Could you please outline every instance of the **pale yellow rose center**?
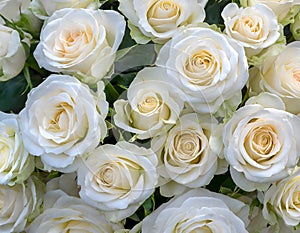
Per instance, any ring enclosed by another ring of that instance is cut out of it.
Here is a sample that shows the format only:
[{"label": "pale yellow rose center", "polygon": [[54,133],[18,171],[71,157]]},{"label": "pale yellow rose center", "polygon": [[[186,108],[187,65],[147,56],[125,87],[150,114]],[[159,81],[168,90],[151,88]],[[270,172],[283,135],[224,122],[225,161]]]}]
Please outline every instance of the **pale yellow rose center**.
[{"label": "pale yellow rose center", "polygon": [[106,186],[107,186],[111,187],[114,182],[114,172],[112,167],[109,163],[107,166],[102,167],[97,175],[98,178],[99,176],[99,180],[97,180],[97,181]]},{"label": "pale yellow rose center", "polygon": [[62,103],[56,107],[56,111],[51,119],[50,120],[47,129],[54,132],[60,131],[64,131],[68,130],[69,126],[69,118],[72,114],[73,116],[73,108],[69,104],[64,102],[65,103]]},{"label": "pale yellow rose center", "polygon": [[160,100],[152,96],[149,96],[145,98],[142,102],[138,104],[138,108],[141,113],[149,113],[153,112],[158,109],[161,103],[160,104]]},{"label": "pale yellow rose center", "polygon": [[[59,53],[55,55],[62,57],[67,58],[75,58],[79,56],[81,54],[77,54],[82,50],[87,48],[86,47],[90,42],[90,41],[93,37],[93,33],[91,28],[87,26],[85,30],[81,30],[63,31],[59,34],[58,38],[55,39],[55,44],[54,51],[56,51]],[[67,59],[65,62],[69,62]]]},{"label": "pale yellow rose center", "polygon": [[185,64],[184,68],[185,74],[186,72],[186,77],[188,77],[190,82],[194,84],[204,86],[209,85],[212,83],[213,79],[213,75],[217,72],[218,66],[218,64],[215,58],[209,51],[205,50],[200,50],[188,58]]},{"label": "pale yellow rose center", "polygon": [[194,164],[199,163],[202,157],[202,154],[205,149],[206,145],[205,136],[192,129],[188,130],[185,130],[178,132],[175,136],[173,140],[173,147],[174,151],[170,151],[169,155],[168,156],[169,163],[171,163],[174,165],[180,163],[185,163]]},{"label": "pale yellow rose center", "polygon": [[113,161],[109,163],[103,164],[93,178],[97,185],[101,187],[117,189],[123,194],[127,192],[127,191],[131,189],[131,185],[134,185],[138,180],[143,169],[135,162],[122,157],[122,159],[118,161]]},{"label": "pale yellow rose center", "polygon": [[173,1],[171,0],[158,0],[153,3],[148,10],[147,15],[148,21],[151,26],[158,32],[162,33],[173,29],[177,27],[176,22],[179,18],[181,9],[180,6]]},{"label": "pale yellow rose center", "polygon": [[257,162],[264,162],[270,159],[274,156],[275,156],[278,149],[279,144],[278,134],[276,129],[271,125],[261,125],[263,126],[258,126],[251,129],[247,135],[245,139],[245,148],[251,158]]},{"label": "pale yellow rose center", "polygon": [[263,31],[262,19],[261,18],[257,16],[254,18],[250,16],[244,16],[236,20],[232,29],[237,32],[238,32],[243,35],[252,39],[258,39],[260,38]]}]

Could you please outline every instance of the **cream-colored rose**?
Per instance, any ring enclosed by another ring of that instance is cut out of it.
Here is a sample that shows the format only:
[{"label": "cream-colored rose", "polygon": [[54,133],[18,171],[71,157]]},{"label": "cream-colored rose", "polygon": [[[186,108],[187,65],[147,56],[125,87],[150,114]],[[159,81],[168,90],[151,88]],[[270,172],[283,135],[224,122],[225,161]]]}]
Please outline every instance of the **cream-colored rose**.
[{"label": "cream-colored rose", "polygon": [[40,42],[33,54],[39,65],[41,67],[53,72],[60,72],[70,74],[76,74],[82,81],[90,84],[94,84],[110,72],[115,58],[115,54],[122,40],[125,29],[125,21],[123,17],[115,11],[65,8],[57,11],[47,20],[40,34]]},{"label": "cream-colored rose", "polygon": [[[157,154],[159,161],[158,171],[161,176],[166,179],[168,183],[160,187],[161,193],[166,196],[172,196],[181,192],[185,187],[192,188],[198,188],[208,184],[217,172],[218,162],[218,157],[222,149],[222,141],[218,127],[217,122],[214,118],[207,116],[199,116],[194,113],[189,113],[181,116],[175,126],[167,132],[158,136],[153,138],[151,142],[151,147]],[[221,172],[227,172],[225,170]]]},{"label": "cream-colored rose", "polygon": [[280,27],[277,21],[277,17],[272,10],[263,4],[257,4],[252,7],[243,8],[239,8],[237,4],[233,3],[229,3],[223,10],[221,14],[224,20],[225,28],[225,33],[234,39],[240,42],[242,46],[246,49],[247,56],[251,56],[257,54],[263,49],[268,47],[274,44],[279,39],[280,35],[279,31]]},{"label": "cream-colored rose", "polygon": [[281,24],[285,25],[289,23],[293,20],[294,15],[296,14],[299,9],[300,1],[298,0],[241,0],[241,5],[245,7],[248,6],[253,6],[257,4],[264,4],[273,10],[273,11],[276,15],[278,19]]},{"label": "cream-colored rose", "polygon": [[143,148],[123,141],[113,145],[106,144],[97,148],[89,155],[87,159],[83,161],[78,170],[78,183],[81,187],[79,196],[87,203],[104,211],[104,214],[112,221],[120,221],[133,214],[139,207],[153,192],[158,181],[158,177],[156,169],[157,163],[157,159],[155,154],[152,150]]},{"label": "cream-colored rose", "polygon": [[1,153],[0,162],[0,184],[3,185],[7,184],[12,185],[16,183],[21,183],[28,178],[33,171],[35,166],[34,157],[28,154],[24,147],[20,131],[18,122],[17,115],[0,112],[0,155]]},{"label": "cream-colored rose", "polygon": [[24,48],[18,32],[9,27],[7,27],[1,24],[1,18],[0,21],[0,75],[0,81],[6,81],[18,75],[22,70],[24,66],[26,59],[25,49]]},{"label": "cream-colored rose", "polygon": [[[7,19],[15,22],[20,20],[20,16],[23,11],[29,7],[30,1],[31,0],[0,0],[0,15],[4,16]],[[0,37],[1,39],[1,35]]]},{"label": "cream-colored rose", "polygon": [[219,232],[234,233],[245,233],[248,231],[244,228],[248,225],[248,215],[249,207],[240,201],[221,194],[211,192],[204,189],[195,189],[175,198],[172,199],[168,202],[162,205],[143,220],[142,225],[142,233],[162,232],[166,233],[189,232],[211,232],[215,233]]},{"label": "cream-colored rose", "polygon": [[163,44],[175,35],[183,26],[190,25],[196,25],[205,19],[205,13],[204,8],[208,0],[191,0],[187,1],[183,0],[146,0],[142,1],[130,0],[120,0],[120,10],[129,20],[129,27],[131,30],[131,36],[139,43],[146,43],[151,40],[157,43]]},{"label": "cream-colored rose", "polygon": [[261,105],[255,104],[245,106],[236,111],[230,120],[225,125],[223,133],[224,151],[225,157],[229,164],[231,175],[235,183],[241,188],[246,191],[263,190],[267,189],[271,183],[287,177],[294,168],[299,160],[300,138],[298,133],[300,129],[300,119],[296,116],[285,111],[272,108],[265,108]]},{"label": "cream-colored rose", "polygon": [[[103,96],[100,106],[98,97],[89,89],[87,85],[80,83],[76,78],[65,75],[50,75],[45,81],[35,88],[29,93],[25,108],[20,113],[20,124],[25,148],[32,154],[36,156],[40,156],[44,165],[44,169],[51,170],[51,169],[64,171],[66,172],[75,168],[76,163],[75,158],[82,156],[87,152],[95,148],[106,135],[107,130],[105,120],[108,109],[108,104]],[[99,87],[101,92],[103,93],[103,82]]]},{"label": "cream-colored rose", "polygon": [[183,93],[182,98],[191,105],[196,112],[209,113],[215,113],[224,102],[233,98],[238,94],[240,94],[241,90],[248,80],[248,68],[247,59],[243,48],[239,43],[225,35],[206,28],[195,27],[185,29],[173,36],[171,40],[163,46],[159,52],[156,64],[166,69],[166,74],[165,81],[176,85]]},{"label": "cream-colored rose", "polygon": [[293,226],[297,226],[300,222],[300,210],[299,206],[300,190],[300,170],[298,167],[292,175],[278,182],[272,184],[272,186],[265,192],[264,199],[264,204],[263,213],[265,218],[268,219],[273,220],[274,216],[272,214],[273,211],[283,219],[286,225]]},{"label": "cream-colored rose", "polygon": [[284,102],[286,106],[286,110],[295,114],[300,113],[300,107],[299,103],[300,99],[300,59],[299,55],[300,51],[300,42],[296,41],[289,44],[277,55],[271,56],[264,61],[261,66],[257,68],[253,68],[250,72],[250,85],[253,92],[258,93],[262,91],[269,92],[278,95]]},{"label": "cream-colored rose", "polygon": [[42,190],[36,190],[40,187],[35,186],[34,182],[30,178],[26,183],[22,184],[17,184],[14,186],[0,185],[0,201],[1,205],[0,214],[0,233],[23,232],[28,222],[35,212],[39,210],[41,203],[41,197],[38,193]]},{"label": "cream-colored rose", "polygon": [[139,72],[129,87],[127,94],[127,100],[120,99],[115,102],[114,106],[116,113],[114,117],[114,121],[117,126],[129,132],[135,133],[139,139],[146,139],[157,135],[165,127],[175,124],[177,119],[178,118],[183,107],[183,102],[176,91],[176,87],[169,83],[167,83],[165,79],[166,75],[165,69],[155,67],[153,68],[146,68]]},{"label": "cream-colored rose", "polygon": [[69,196],[60,190],[57,190],[46,193],[43,207],[44,211],[31,223],[27,232],[30,233],[38,233],[61,232],[69,232],[92,233],[113,233],[117,230],[123,228],[121,224],[115,224],[110,222],[96,209],[86,204],[79,198]]},{"label": "cream-colored rose", "polygon": [[99,0],[63,0],[65,1],[57,0],[50,0],[52,1],[46,0],[32,0],[31,4],[31,8],[33,12],[38,18],[42,19],[46,19],[50,16],[57,10],[63,9],[66,8],[83,8],[94,9],[98,9],[100,5]]}]

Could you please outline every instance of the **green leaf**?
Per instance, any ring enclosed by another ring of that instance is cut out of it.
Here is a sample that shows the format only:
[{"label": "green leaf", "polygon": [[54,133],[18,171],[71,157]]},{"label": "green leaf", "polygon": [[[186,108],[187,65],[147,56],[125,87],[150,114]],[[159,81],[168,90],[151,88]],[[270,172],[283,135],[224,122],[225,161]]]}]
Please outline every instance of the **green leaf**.
[{"label": "green leaf", "polygon": [[205,22],[207,22],[209,24],[215,24],[219,25],[223,24],[223,20],[221,16],[221,13],[224,7],[228,4],[232,2],[231,0],[220,0],[222,1],[214,0],[209,0],[205,8],[206,15]]}]

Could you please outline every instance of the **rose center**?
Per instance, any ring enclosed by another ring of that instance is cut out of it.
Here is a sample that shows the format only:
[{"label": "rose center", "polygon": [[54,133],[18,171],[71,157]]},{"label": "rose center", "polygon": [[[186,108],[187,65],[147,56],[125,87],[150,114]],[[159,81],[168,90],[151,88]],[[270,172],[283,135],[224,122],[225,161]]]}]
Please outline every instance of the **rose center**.
[{"label": "rose center", "polygon": [[51,131],[58,132],[56,131],[67,130],[68,128],[69,116],[72,111],[73,113],[73,109],[72,106],[67,103],[63,102],[65,103],[62,103],[56,107],[57,110],[52,118],[51,118],[47,129]]},{"label": "rose center", "polygon": [[145,98],[138,106],[139,111],[142,113],[150,113],[154,111],[159,108],[160,104],[160,101],[156,98],[152,96],[149,96]]},{"label": "rose center", "polygon": [[205,50],[200,50],[188,58],[185,64],[184,70],[191,83],[203,86],[210,85],[213,81],[212,77],[215,72],[217,71],[218,65],[215,59],[215,58],[209,51]]},{"label": "rose center", "polygon": [[111,187],[114,183],[114,169],[112,164],[107,164],[103,165],[97,174],[96,178],[96,182],[100,185],[103,185],[107,187]]},{"label": "rose center", "polygon": [[245,148],[248,153],[252,158],[253,159],[258,162],[263,162],[268,160],[272,158],[277,152],[279,144],[279,139],[277,133],[277,131],[270,125],[262,125],[264,126],[259,126],[255,127],[251,130],[250,130],[245,139],[247,143],[245,143]]},{"label": "rose center", "polygon": [[147,15],[148,21],[151,26],[158,32],[162,33],[168,31],[177,27],[176,22],[180,15],[180,6],[175,3],[171,0],[160,0],[153,3],[148,10]]},{"label": "rose center", "polygon": [[205,145],[204,147],[201,136],[196,132],[184,132],[184,131],[179,133],[174,137],[173,141],[174,149],[174,153],[170,153],[172,154],[170,159],[181,163],[181,162],[194,164],[199,162],[201,159],[202,153],[204,149]]},{"label": "rose center", "polygon": [[254,39],[258,39],[260,35],[263,31],[262,32],[262,27],[261,23],[262,19],[261,18],[257,18],[253,19],[252,17],[248,16],[244,16],[237,20],[236,21],[233,27],[233,30],[238,32],[250,38]]}]

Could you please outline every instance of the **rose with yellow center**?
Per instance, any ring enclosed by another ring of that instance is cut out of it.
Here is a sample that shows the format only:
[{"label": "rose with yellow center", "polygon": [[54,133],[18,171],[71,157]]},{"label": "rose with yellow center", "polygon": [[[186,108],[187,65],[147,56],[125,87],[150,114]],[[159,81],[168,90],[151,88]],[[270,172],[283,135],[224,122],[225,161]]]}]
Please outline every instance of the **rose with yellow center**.
[{"label": "rose with yellow center", "polygon": [[291,226],[297,226],[300,222],[300,172],[299,168],[296,168],[292,175],[280,181],[275,183],[265,192],[264,199],[264,203],[263,214],[265,218],[272,221],[272,213],[273,211],[282,218],[286,225]]},{"label": "rose with yellow center", "polygon": [[40,41],[34,52],[34,56],[40,66],[50,71],[77,75],[84,82],[90,84],[95,84],[110,72],[115,58],[115,54],[123,38],[125,27],[125,20],[120,14],[114,11],[95,10],[85,9],[76,9],[66,8],[57,11],[47,20],[40,34]]},{"label": "rose with yellow center", "polygon": [[205,13],[204,8],[208,0],[191,0],[187,1],[177,0],[147,0],[143,1],[125,0],[121,0],[119,9],[129,20],[129,27],[131,30],[133,38],[139,43],[146,43],[151,40],[157,43],[163,44],[171,38],[183,27],[187,25],[195,25],[202,22],[205,18]]},{"label": "rose with yellow center", "polygon": [[103,90],[103,84],[99,83],[98,93],[92,93],[90,89],[73,77],[65,75],[51,75],[40,85],[31,91],[28,97],[25,107],[20,114],[21,127],[24,144],[28,151],[35,156],[41,156],[42,161],[46,169],[56,169],[60,170],[69,169],[74,165],[77,156],[81,156],[96,147],[106,134],[106,126],[105,119],[108,107]]},{"label": "rose with yellow center", "polygon": [[278,95],[284,102],[286,106],[286,110],[295,114],[300,113],[300,108],[299,104],[300,96],[300,84],[299,80],[300,74],[300,59],[298,55],[300,51],[300,41],[295,41],[283,47],[283,50],[274,55],[269,57],[264,61],[260,67],[256,68],[252,68],[250,71],[250,86],[253,92],[258,93],[264,91],[274,94]]},{"label": "rose with yellow center", "polygon": [[277,21],[276,15],[272,11],[271,9],[266,6],[262,4],[257,4],[251,7],[243,8],[239,8],[237,4],[233,3],[229,3],[223,10],[221,15],[224,20],[225,28],[225,33],[241,43],[241,45],[245,47],[247,56],[251,57],[252,56],[259,53],[263,49],[268,47],[274,44],[279,39],[280,35],[279,31],[280,27]]},{"label": "rose with yellow center", "polygon": [[179,193],[186,188],[197,188],[208,184],[215,174],[219,174],[227,170],[217,170],[219,156],[222,146],[220,135],[218,135],[219,130],[217,126],[217,122],[214,118],[207,116],[199,116],[194,113],[189,113],[181,116],[175,126],[167,132],[159,136],[152,138],[151,147],[157,154],[159,159],[159,167],[158,172],[166,181],[165,185],[160,187],[161,193],[165,196],[172,196]]},{"label": "rose with yellow center", "polygon": [[160,49],[157,59],[156,65],[166,70],[166,76],[164,79],[168,82],[173,83],[182,93],[180,94],[185,101],[193,107],[194,111],[202,113],[214,113],[218,111],[220,107],[225,101],[230,102],[239,99],[240,91],[246,83],[248,78],[248,68],[247,59],[245,55],[243,47],[236,41],[223,34],[217,32],[207,28],[195,27],[189,27],[178,33]]},{"label": "rose with yellow center", "polygon": [[99,147],[91,153],[87,159],[83,161],[78,170],[78,183],[81,187],[79,194],[82,199],[87,203],[103,211],[108,218],[113,221],[120,221],[133,214],[139,207],[153,192],[158,180],[158,176],[156,171],[157,161],[156,156],[152,150],[143,148],[123,141],[119,142],[115,145],[104,145]]},{"label": "rose with yellow center", "polygon": [[265,108],[261,105],[257,104],[248,104],[236,111],[233,116],[224,127],[223,138],[225,158],[229,162],[231,175],[235,183],[241,188],[246,191],[252,191],[256,189],[261,190],[267,189],[271,183],[287,177],[297,164],[299,157],[299,139],[298,132],[300,129],[300,119],[296,116],[285,111],[272,108]]},{"label": "rose with yellow center", "polygon": [[135,133],[139,139],[143,139],[150,138],[160,133],[162,129],[171,125],[175,124],[178,117],[183,107],[183,102],[181,98],[176,95],[177,91],[176,87],[171,84],[164,81],[164,78],[166,74],[165,70],[157,67],[153,68],[145,68],[139,72],[129,87],[127,94],[127,100],[120,99],[115,102],[114,106],[116,113],[114,117],[114,121],[117,126],[129,132]]}]

